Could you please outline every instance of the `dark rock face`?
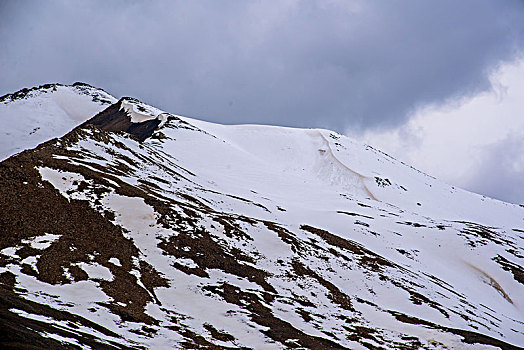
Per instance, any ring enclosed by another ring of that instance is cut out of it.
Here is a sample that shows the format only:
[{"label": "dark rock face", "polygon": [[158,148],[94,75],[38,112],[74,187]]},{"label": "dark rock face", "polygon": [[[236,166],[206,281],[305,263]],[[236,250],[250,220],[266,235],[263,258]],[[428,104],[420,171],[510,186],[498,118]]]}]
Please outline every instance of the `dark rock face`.
[{"label": "dark rock face", "polygon": [[159,119],[152,119],[137,123],[133,123],[130,116],[122,107],[123,98],[118,101],[118,102],[110,106],[81,125],[81,127],[88,125],[93,125],[105,131],[114,132],[125,132],[131,135],[139,141],[143,141],[152,135],[161,122]]}]

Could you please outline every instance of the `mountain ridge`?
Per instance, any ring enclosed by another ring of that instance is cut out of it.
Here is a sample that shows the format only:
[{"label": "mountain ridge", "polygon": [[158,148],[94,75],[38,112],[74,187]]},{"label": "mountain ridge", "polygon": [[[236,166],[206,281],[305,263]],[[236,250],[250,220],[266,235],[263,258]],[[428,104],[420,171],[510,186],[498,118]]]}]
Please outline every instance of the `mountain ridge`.
[{"label": "mountain ridge", "polygon": [[[6,214],[1,218],[0,277],[3,298],[13,300],[0,321],[13,330],[17,322],[25,323],[34,343],[51,342],[56,347],[111,348],[297,348],[481,348],[481,344],[517,350],[524,340],[522,305],[524,222],[523,209],[452,188],[331,131],[257,126],[223,126],[174,115],[148,107],[141,112],[139,102],[125,97],[66,134],[0,162],[0,200]],[[149,136],[142,139],[128,133],[130,125],[146,123]],[[24,345],[24,339],[4,331],[0,336],[0,343]],[[105,117],[116,114],[118,127]],[[98,128],[92,121],[110,121]],[[131,103],[131,110],[122,108],[122,102]]]}]

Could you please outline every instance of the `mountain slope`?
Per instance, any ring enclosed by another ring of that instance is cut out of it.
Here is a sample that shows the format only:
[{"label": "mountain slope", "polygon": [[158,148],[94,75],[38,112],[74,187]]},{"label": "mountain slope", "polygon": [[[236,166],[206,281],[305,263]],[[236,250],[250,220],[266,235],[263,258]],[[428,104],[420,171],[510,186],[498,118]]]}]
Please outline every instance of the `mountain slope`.
[{"label": "mountain slope", "polygon": [[43,142],[55,137],[61,136],[116,101],[116,99],[102,90],[83,83],[76,83],[71,86],[66,86],[59,84],[48,84],[29,89],[25,88],[15,93],[5,95],[0,97],[0,120],[3,126],[0,136],[0,161],[27,148],[32,148]]},{"label": "mountain slope", "polygon": [[364,146],[331,131],[246,125],[224,126],[169,114],[130,98],[123,98],[64,136],[0,162],[0,203],[4,214],[0,219],[0,271],[2,306],[2,344],[45,344],[99,348],[308,348],[312,349],[411,348],[517,348],[524,344],[524,208],[455,189],[409,167],[368,146]]}]

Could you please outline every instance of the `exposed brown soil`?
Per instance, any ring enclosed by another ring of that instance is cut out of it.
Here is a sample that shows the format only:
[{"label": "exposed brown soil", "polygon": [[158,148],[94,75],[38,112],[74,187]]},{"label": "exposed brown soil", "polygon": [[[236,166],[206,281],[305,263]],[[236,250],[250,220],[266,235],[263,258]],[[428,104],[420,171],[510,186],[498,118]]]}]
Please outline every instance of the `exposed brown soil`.
[{"label": "exposed brown soil", "polygon": [[230,341],[234,341],[235,339],[236,338],[224,331],[220,331],[218,330],[210,324],[204,324],[204,328],[208,330],[211,334],[211,336],[215,339],[226,342]]},{"label": "exposed brown soil", "polygon": [[314,279],[329,291],[328,296],[331,301],[338,305],[342,308],[349,311],[355,311],[352,305],[350,297],[339,290],[335,285],[323,278],[317,273],[309,268],[305,266],[297,260],[293,260],[292,265],[294,271],[298,276],[309,277]]},{"label": "exposed brown soil", "polygon": [[494,346],[504,350],[522,350],[523,348],[516,346],[507,343],[485,335],[465,330],[452,328],[438,325],[428,321],[394,311],[387,311],[399,321],[410,324],[421,325],[426,327],[443,331],[461,336],[463,339],[462,341],[469,344],[481,344]]},{"label": "exposed brown soil", "polygon": [[366,218],[371,220],[375,219],[372,217],[367,215],[355,213],[344,211],[340,211],[340,210],[336,212],[342,214],[344,214],[349,216],[353,216]]},{"label": "exposed brown soil", "polygon": [[[73,345],[68,345],[47,337],[42,336],[41,333],[57,334],[67,338],[74,339],[81,344],[89,346],[94,349],[129,349],[125,346],[114,342],[107,344],[102,343],[95,337],[78,329],[78,325],[90,328],[108,336],[118,339],[120,336],[84,318],[37,303],[24,299],[12,288],[3,283],[0,287],[0,348],[5,349],[78,349],[78,347]],[[52,323],[35,320],[20,316],[16,313],[10,311],[10,309],[15,309],[35,315],[39,315],[47,317],[57,321],[64,321],[71,325],[72,330],[68,330],[63,327],[58,327]],[[5,280],[5,274],[2,274],[2,280]]]},{"label": "exposed brown soil", "polygon": [[304,250],[303,243],[295,237],[293,233],[281,226],[275,223],[268,221],[263,221],[264,225],[269,229],[277,234],[281,240],[289,245],[294,253],[296,253]]},{"label": "exposed brown soil", "polygon": [[246,255],[236,248],[230,248],[230,251],[226,251],[223,246],[219,244],[211,237],[210,233],[202,228],[195,228],[195,230],[190,232],[181,232],[175,237],[171,237],[158,245],[168,254],[180,258],[188,258],[194,261],[200,267],[197,269],[186,269],[184,272],[197,275],[203,277],[208,277],[206,269],[220,269],[227,273],[246,278],[250,281],[256,283],[269,292],[276,293],[275,289],[266,281],[268,273],[241,262],[254,262],[253,258]]},{"label": "exposed brown soil", "polygon": [[504,270],[509,271],[513,274],[515,280],[520,283],[524,285],[524,271],[523,267],[511,262],[503,257],[499,255],[495,256],[492,260],[498,263]]},{"label": "exposed brown soil", "polygon": [[235,286],[225,283],[214,286],[211,285],[203,287],[204,290],[220,296],[229,303],[238,305],[249,311],[251,320],[256,323],[264,327],[268,327],[270,329],[260,331],[270,338],[283,344],[289,348],[297,348],[304,347],[308,349],[347,349],[332,341],[327,339],[309,335],[295,328],[289,323],[274,316],[270,309],[266,307],[255,293],[244,291]]},{"label": "exposed brown soil", "polygon": [[[201,349],[216,350],[231,350],[235,349],[242,350],[247,350],[250,348],[242,347],[233,347],[221,346],[213,343],[207,340],[201,335],[197,334],[193,331],[176,326],[173,326],[171,329],[176,331],[182,335],[186,340],[180,343],[183,349],[193,349],[197,350]],[[211,328],[215,331],[210,333],[217,335],[216,330],[217,329]],[[209,331],[209,327],[205,327],[208,331]],[[222,338],[219,334],[218,336]]]},{"label": "exposed brown soil", "polygon": [[[86,275],[74,265],[80,262],[97,263],[110,269],[114,277],[112,281],[98,281],[104,292],[115,300],[124,303],[126,307],[111,305],[107,306],[124,319],[144,322],[149,324],[156,322],[143,312],[145,305],[152,300],[151,294],[154,288],[165,284],[157,273],[144,263],[137,267],[133,266],[132,257],[138,257],[138,250],[130,239],[125,238],[121,228],[111,223],[109,219],[91,207],[87,201],[67,200],[50,183],[41,180],[40,175],[34,167],[42,165],[82,173],[88,178],[101,180],[84,168],[79,169],[66,162],[55,159],[50,155],[68,153],[55,142],[51,141],[33,150],[23,152],[0,163],[0,207],[5,208],[0,219],[0,225],[2,232],[0,236],[0,249],[20,245],[21,240],[49,233],[60,235],[59,239],[44,251],[37,251],[27,246],[21,248],[18,252],[21,258],[32,255],[41,254],[36,265],[38,272],[25,267],[25,273],[36,275],[39,280],[52,284],[70,283],[65,274],[66,269],[70,271],[75,281],[86,279]],[[145,290],[136,283],[136,277],[129,271],[134,268],[140,270],[143,284],[149,289]],[[122,266],[115,266],[107,261],[113,257],[119,258]]]},{"label": "exposed brown soil", "polygon": [[348,240],[324,230],[307,225],[301,225],[300,228],[316,235],[323,239],[326,243],[341,248],[350,252],[356,256],[361,266],[376,272],[381,272],[384,267],[391,267],[395,266],[391,262],[367,249],[355,242]]}]

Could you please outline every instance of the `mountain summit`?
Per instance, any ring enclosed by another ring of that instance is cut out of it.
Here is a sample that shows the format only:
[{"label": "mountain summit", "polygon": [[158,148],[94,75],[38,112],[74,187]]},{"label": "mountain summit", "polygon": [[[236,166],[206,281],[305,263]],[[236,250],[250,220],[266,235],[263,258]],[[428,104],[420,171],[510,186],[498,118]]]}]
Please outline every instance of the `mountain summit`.
[{"label": "mountain summit", "polygon": [[0,345],[7,348],[186,349],[519,349],[524,343],[524,208],[454,188],[412,168],[375,149],[328,130],[248,125],[219,125],[167,113],[130,97],[118,100],[103,91],[83,84],[64,86],[55,84],[4,96],[0,101],[0,118],[6,130],[1,145],[0,182]]}]

